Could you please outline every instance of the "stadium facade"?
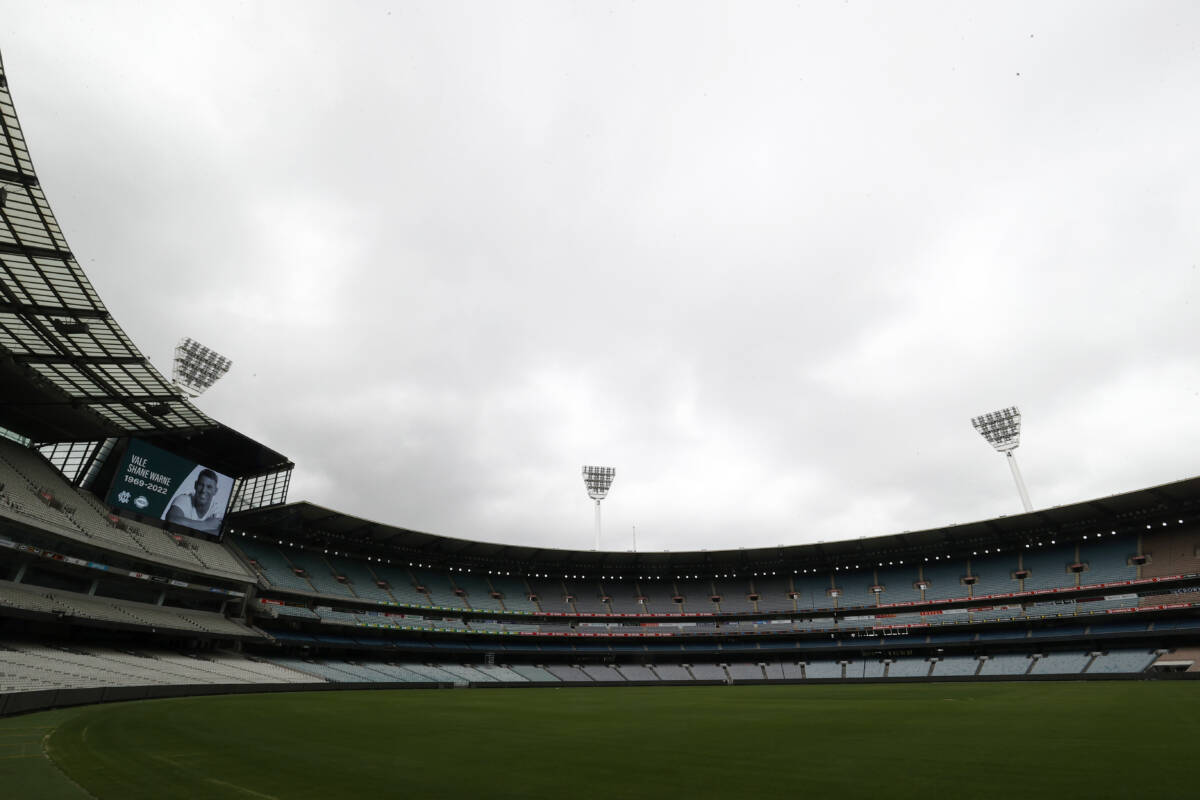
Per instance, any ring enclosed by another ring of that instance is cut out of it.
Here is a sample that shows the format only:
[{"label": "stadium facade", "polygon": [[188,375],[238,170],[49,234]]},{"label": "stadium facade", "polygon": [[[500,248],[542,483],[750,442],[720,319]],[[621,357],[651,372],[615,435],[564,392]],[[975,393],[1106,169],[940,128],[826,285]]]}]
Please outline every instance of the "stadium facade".
[{"label": "stadium facade", "polygon": [[[788,547],[686,552],[608,552],[560,550],[459,540],[373,522],[304,502],[287,502],[291,460],[205,415],[147,361],[108,312],[70,250],[39,185],[0,64],[0,444],[0,714],[67,704],[176,694],[392,686],[511,685],[1176,678],[1200,675],[1200,478],[1031,513],[917,532]],[[211,502],[226,510],[220,530],[206,529]],[[217,499],[197,499],[209,474]]]}]

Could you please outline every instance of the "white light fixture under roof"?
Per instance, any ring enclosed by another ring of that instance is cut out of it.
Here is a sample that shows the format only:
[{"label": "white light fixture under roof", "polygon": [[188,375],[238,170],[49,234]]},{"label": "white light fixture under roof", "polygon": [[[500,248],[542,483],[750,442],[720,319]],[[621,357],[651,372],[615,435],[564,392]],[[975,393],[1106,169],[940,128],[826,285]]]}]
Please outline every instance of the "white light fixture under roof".
[{"label": "white light fixture under roof", "polygon": [[172,381],[182,392],[193,398],[200,395],[226,374],[232,365],[232,361],[189,337],[184,337],[175,348]]},{"label": "white light fixture under roof", "polygon": [[595,550],[600,551],[601,533],[601,519],[600,502],[606,497],[615,476],[615,468],[610,467],[586,466],[582,466],[582,474],[588,496],[595,501],[595,520],[596,524],[595,543]]},{"label": "white light fixture under roof", "polygon": [[1020,440],[1021,415],[1018,408],[1014,406],[972,418],[973,426],[996,450],[1005,454],[1025,510],[1030,513],[1033,509],[1013,452],[1019,446]]}]

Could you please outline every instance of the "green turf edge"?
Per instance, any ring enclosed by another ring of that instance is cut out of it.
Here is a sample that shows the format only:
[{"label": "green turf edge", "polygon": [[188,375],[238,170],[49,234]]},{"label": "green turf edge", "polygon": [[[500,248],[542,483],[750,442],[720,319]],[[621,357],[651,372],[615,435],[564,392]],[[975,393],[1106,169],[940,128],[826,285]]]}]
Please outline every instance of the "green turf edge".
[{"label": "green turf edge", "polygon": [[[68,772],[101,798],[177,797],[287,798],[418,795],[426,797],[621,797],[854,796],[922,797],[965,793],[972,797],[1195,797],[1191,750],[1200,736],[1200,688],[1192,682],[877,684],[865,686],[642,687],[347,692],[246,695],[141,701],[60,711],[49,750]],[[696,742],[721,742],[721,746],[707,753]]]},{"label": "green turf edge", "polygon": [[62,721],[81,710],[72,708],[0,718],[0,785],[4,797],[25,800],[87,800],[92,797],[67,776],[48,755],[45,750],[46,740]]}]

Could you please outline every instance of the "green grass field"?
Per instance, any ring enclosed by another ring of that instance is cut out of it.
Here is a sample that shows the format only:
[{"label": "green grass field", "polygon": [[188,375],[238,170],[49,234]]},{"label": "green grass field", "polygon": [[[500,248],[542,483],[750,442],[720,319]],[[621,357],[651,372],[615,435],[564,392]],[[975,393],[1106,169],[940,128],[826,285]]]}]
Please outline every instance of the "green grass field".
[{"label": "green grass field", "polygon": [[103,800],[143,798],[312,798],[369,797],[605,798],[844,797],[1098,798],[1195,797],[1200,791],[1193,760],[1200,733],[1200,685],[1192,682],[1029,683],[827,686],[658,687],[336,692],[230,696],[135,702],[55,711],[0,720],[0,796],[7,798],[82,798],[88,793]]}]

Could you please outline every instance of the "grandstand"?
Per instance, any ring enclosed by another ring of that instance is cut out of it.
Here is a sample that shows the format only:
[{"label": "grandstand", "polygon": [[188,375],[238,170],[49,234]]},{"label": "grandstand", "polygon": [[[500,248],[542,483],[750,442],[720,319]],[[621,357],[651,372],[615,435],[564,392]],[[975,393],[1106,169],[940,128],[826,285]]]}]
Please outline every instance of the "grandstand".
[{"label": "grandstand", "polygon": [[[0,351],[0,713],[66,704],[173,694],[370,687],[578,686],[1155,678],[1196,675],[1200,598],[1200,478],[1011,517],[916,532],[776,548],[660,553],[571,551],[455,540],[286,499],[293,463],[280,453],[209,418],[172,386],[134,346],[104,306],[65,240],[38,182],[0,65],[0,110],[8,136],[0,139],[2,332]],[[113,506],[109,492],[122,454],[139,441],[235,479],[222,539]]]}]

